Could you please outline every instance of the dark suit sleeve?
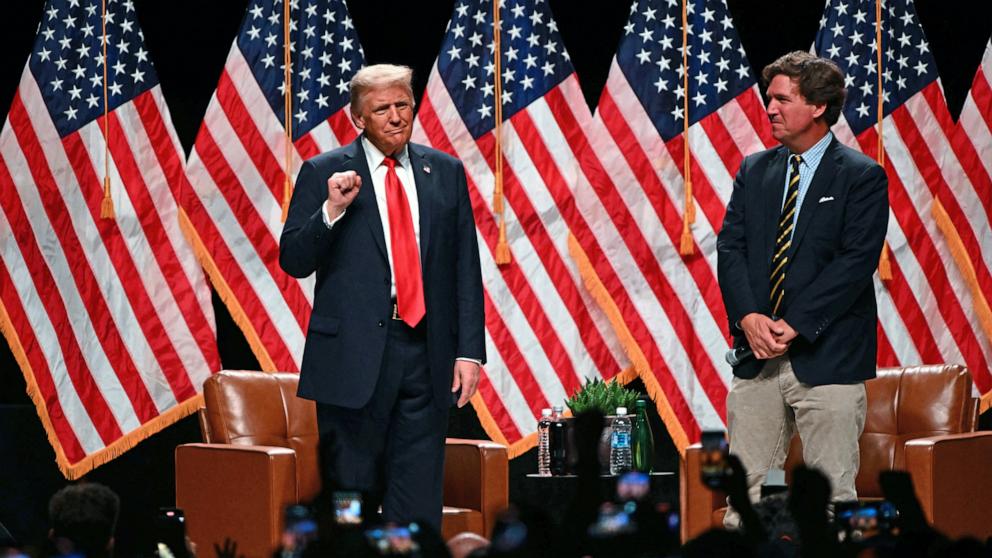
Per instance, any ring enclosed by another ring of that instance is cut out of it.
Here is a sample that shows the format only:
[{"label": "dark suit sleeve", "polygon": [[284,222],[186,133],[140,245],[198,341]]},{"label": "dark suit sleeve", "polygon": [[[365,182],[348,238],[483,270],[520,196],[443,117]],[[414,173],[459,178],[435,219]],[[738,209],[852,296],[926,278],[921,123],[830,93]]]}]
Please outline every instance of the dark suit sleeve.
[{"label": "dark suit sleeve", "polygon": [[745,183],[747,182],[750,158],[744,158],[735,179],[730,200],[727,207],[723,224],[717,239],[718,265],[718,280],[727,313],[731,333],[735,333],[735,325],[747,314],[760,311],[749,282],[746,236],[746,196]]},{"label": "dark suit sleeve", "polygon": [[834,258],[822,271],[819,276],[791,303],[783,319],[812,344],[835,319],[847,312],[865,289],[870,288],[874,271],[877,266],[887,229],[888,213],[887,178],[883,168],[877,165],[868,165],[854,181],[847,199],[843,228],[839,248]]},{"label": "dark suit sleeve", "polygon": [[333,230],[329,230],[323,220],[322,205],[327,198],[327,190],[326,183],[322,183],[318,172],[312,161],[305,161],[302,166],[294,190],[287,217],[280,240],[279,262],[283,270],[294,277],[303,278],[315,272],[320,262],[326,261],[325,257],[335,235]]},{"label": "dark suit sleeve", "polygon": [[455,178],[458,195],[457,222],[456,287],[458,330],[456,356],[477,359],[485,363],[484,308],[479,251],[474,218],[464,170],[462,163],[456,163]]}]

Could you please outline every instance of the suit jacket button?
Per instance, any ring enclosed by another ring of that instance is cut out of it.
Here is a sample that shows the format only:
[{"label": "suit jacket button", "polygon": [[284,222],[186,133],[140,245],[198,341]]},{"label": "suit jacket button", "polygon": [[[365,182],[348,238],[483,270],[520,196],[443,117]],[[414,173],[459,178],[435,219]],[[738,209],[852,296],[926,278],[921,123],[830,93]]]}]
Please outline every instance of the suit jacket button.
[{"label": "suit jacket button", "polygon": [[382,327],[384,326],[384,321],[381,320],[377,322],[377,326],[381,328]]}]

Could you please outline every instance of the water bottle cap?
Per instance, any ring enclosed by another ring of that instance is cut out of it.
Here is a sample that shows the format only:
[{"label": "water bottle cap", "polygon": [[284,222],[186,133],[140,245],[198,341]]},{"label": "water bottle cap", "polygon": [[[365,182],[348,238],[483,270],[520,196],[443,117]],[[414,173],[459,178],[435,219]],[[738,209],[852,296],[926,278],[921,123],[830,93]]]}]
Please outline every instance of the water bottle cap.
[{"label": "water bottle cap", "polygon": [[555,405],[554,407],[553,405],[553,411],[559,413],[563,412],[563,406],[559,405]]},{"label": "water bottle cap", "polygon": [[646,407],[646,401],[642,399],[638,399],[636,402],[636,406],[637,408]]},{"label": "water bottle cap", "polygon": [[627,408],[625,407],[618,407],[616,411],[617,416],[622,416],[627,414]]},{"label": "water bottle cap", "polygon": [[544,417],[550,417],[552,413],[552,409],[548,408],[544,408],[543,410],[542,408],[541,416]]}]

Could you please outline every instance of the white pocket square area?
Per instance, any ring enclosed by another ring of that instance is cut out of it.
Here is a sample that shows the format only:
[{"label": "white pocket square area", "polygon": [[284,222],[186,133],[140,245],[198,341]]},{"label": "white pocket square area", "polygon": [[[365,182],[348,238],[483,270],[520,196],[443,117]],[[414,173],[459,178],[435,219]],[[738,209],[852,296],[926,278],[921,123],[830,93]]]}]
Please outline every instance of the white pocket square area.
[{"label": "white pocket square area", "polygon": [[818,203],[822,203],[829,202],[834,200],[834,196],[823,196],[825,197],[821,197],[818,201]]}]

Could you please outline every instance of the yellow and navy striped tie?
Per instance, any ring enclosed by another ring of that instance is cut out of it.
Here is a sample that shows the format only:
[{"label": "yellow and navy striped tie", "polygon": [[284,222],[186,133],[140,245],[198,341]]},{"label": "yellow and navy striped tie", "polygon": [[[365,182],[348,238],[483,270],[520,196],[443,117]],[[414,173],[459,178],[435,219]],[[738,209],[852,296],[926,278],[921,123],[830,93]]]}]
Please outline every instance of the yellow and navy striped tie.
[{"label": "yellow and navy striped tie", "polygon": [[786,255],[791,245],[791,241],[794,224],[794,217],[797,207],[800,177],[799,172],[799,166],[802,161],[801,156],[793,154],[790,158],[790,167],[789,180],[785,203],[782,208],[777,230],[775,249],[771,264],[770,283],[770,300],[772,308],[772,315],[781,316],[781,308],[784,295],[784,283],[785,273],[788,266],[788,259]]}]

